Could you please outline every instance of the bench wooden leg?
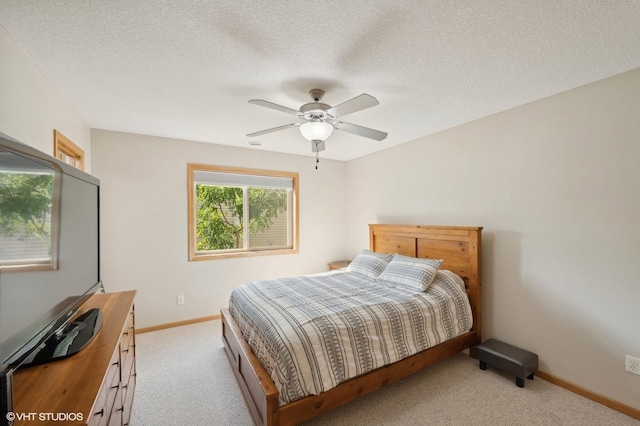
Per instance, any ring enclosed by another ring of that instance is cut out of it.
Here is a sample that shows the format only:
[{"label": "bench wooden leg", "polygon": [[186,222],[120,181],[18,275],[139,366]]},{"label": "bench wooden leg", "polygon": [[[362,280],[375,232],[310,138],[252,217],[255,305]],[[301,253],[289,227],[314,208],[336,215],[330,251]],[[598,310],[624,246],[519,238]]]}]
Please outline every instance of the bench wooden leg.
[{"label": "bench wooden leg", "polygon": [[534,378],[534,373],[532,373],[528,376],[527,377],[528,379],[533,380]]},{"label": "bench wooden leg", "polygon": [[516,385],[521,388],[525,387],[524,386],[524,379],[522,378],[516,377]]},{"label": "bench wooden leg", "polygon": [[485,370],[487,369],[487,365],[486,362],[482,361],[479,361],[479,367],[481,370]]}]

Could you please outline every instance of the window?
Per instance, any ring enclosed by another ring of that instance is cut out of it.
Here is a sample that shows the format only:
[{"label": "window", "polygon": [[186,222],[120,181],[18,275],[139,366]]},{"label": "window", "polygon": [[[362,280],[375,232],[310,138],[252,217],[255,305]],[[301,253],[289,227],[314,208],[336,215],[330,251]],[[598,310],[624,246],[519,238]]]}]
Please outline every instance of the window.
[{"label": "window", "polygon": [[84,170],[84,151],[61,133],[54,129],[54,157],[68,164],[81,170]]},{"label": "window", "polygon": [[298,174],[285,172],[189,164],[188,169],[189,260],[202,260],[257,255],[296,253],[298,249]]}]

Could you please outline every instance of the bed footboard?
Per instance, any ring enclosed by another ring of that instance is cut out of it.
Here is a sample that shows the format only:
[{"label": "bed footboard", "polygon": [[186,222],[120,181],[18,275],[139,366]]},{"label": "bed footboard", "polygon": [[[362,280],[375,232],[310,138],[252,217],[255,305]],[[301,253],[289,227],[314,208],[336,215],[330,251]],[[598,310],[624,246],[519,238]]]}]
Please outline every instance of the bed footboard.
[{"label": "bed footboard", "polygon": [[402,379],[426,367],[481,342],[478,331],[470,331],[436,346],[392,364],[382,367],[349,380],[319,395],[309,396],[282,406],[278,406],[279,394],[274,383],[242,337],[237,325],[227,309],[222,309],[223,340],[226,352],[250,413],[256,425],[269,426],[296,425]]}]

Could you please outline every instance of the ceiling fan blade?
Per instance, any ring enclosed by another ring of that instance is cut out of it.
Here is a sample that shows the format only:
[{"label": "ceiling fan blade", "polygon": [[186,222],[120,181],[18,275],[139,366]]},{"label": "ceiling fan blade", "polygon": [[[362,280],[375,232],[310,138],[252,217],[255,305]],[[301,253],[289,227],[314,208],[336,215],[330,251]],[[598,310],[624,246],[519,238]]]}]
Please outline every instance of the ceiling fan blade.
[{"label": "ceiling fan blade", "polygon": [[300,126],[301,123],[292,123],[285,125],[276,127],[252,133],[245,135],[248,137],[253,137],[258,136],[277,131],[286,129],[292,127],[296,127]]},{"label": "ceiling fan blade", "polygon": [[362,94],[358,96],[333,107],[328,110],[327,109],[327,113],[334,117],[339,117],[359,111],[368,108],[378,105],[380,105],[376,98],[367,94]]},{"label": "ceiling fan blade", "polygon": [[383,132],[369,128],[356,125],[349,123],[338,121],[330,121],[336,129],[354,134],[379,141],[383,140],[389,135],[385,132]]},{"label": "ceiling fan blade", "polygon": [[299,111],[283,106],[267,101],[259,99],[252,99],[254,100],[249,100],[249,104],[250,103],[268,108],[295,115],[299,113]]}]

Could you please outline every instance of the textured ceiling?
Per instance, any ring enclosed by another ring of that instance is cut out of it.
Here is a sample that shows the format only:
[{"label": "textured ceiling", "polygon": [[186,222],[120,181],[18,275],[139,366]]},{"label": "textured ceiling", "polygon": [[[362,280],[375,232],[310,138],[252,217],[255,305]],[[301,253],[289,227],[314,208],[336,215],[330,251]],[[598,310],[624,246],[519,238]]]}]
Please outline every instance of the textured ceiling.
[{"label": "textured ceiling", "polygon": [[312,156],[310,144],[294,128],[254,138],[262,147],[250,147],[245,134],[297,121],[284,113],[249,104],[248,99],[260,98],[295,109],[311,100],[306,92],[315,87],[326,90],[323,102],[335,105],[365,92],[377,98],[381,105],[345,116],[344,121],[389,132],[388,138],[380,143],[343,132],[333,132],[321,157],[343,160],[356,158],[541,98],[640,67],[640,0],[544,0],[398,1],[364,0],[339,1],[157,0],[0,0],[0,23],[91,127]]}]

